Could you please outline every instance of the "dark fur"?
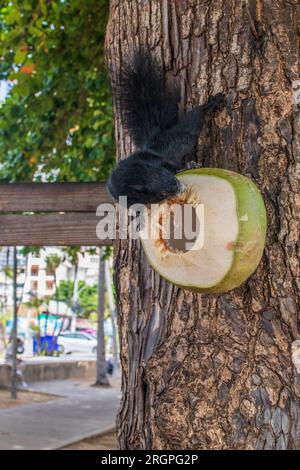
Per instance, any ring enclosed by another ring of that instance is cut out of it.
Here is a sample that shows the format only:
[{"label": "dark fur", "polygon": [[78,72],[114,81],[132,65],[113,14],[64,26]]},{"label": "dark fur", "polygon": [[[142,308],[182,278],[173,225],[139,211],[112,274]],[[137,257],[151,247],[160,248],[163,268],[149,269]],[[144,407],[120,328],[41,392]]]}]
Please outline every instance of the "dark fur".
[{"label": "dark fur", "polygon": [[178,115],[179,92],[175,87],[170,92],[166,89],[163,72],[157,62],[150,54],[139,52],[131,58],[113,83],[113,89],[116,112],[121,114],[124,126],[129,134],[138,150],[127,158],[120,161],[110,177],[108,183],[108,189],[112,197],[117,200],[121,196],[127,196],[128,206],[137,203],[145,204],[158,202],[168,197],[176,195],[182,189],[175,175],[183,167],[184,157],[191,152],[204,125],[206,114],[220,104],[223,99],[223,94],[218,94],[210,99],[205,106],[197,106],[188,112],[179,120]]}]

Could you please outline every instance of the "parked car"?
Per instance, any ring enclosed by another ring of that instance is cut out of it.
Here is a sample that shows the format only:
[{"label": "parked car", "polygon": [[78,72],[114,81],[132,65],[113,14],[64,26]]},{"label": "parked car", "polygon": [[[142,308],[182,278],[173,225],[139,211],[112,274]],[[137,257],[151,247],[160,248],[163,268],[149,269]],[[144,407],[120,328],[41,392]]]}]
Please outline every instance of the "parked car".
[{"label": "parked car", "polygon": [[80,332],[66,332],[59,335],[57,342],[58,346],[58,350],[62,353],[68,354],[73,353],[89,353],[96,354],[97,346],[97,340],[90,335],[86,333]]},{"label": "parked car", "polygon": [[77,332],[81,332],[86,333],[95,338],[97,337],[97,330],[92,328],[81,328],[77,330]]}]

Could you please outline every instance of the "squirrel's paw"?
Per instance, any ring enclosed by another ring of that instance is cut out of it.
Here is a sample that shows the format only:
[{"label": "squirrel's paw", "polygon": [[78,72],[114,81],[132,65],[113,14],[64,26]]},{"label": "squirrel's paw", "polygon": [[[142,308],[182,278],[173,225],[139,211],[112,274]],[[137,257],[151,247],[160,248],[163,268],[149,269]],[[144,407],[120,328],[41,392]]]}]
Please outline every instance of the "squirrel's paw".
[{"label": "squirrel's paw", "polygon": [[192,169],[201,168],[202,166],[203,165],[194,161],[191,161],[187,163],[185,168],[188,169]]}]

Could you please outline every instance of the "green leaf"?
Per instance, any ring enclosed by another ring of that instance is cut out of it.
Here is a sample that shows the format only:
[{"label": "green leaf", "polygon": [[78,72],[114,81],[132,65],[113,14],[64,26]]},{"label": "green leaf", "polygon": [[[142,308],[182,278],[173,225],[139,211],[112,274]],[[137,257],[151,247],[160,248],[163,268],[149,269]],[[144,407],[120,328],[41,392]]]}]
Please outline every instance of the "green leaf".
[{"label": "green leaf", "polygon": [[85,147],[88,148],[92,148],[94,145],[94,138],[92,137],[88,137],[85,142]]},{"label": "green leaf", "polygon": [[10,5],[10,8],[7,13],[4,17],[4,20],[7,25],[12,25],[15,23],[19,23],[20,21],[20,13],[17,7]]},{"label": "green leaf", "polygon": [[14,58],[14,60],[16,64],[20,64],[24,62],[27,56],[27,51],[25,50],[20,49],[16,51]]},{"label": "green leaf", "polygon": [[42,112],[46,112],[52,109],[53,105],[53,103],[52,99],[48,96],[44,96],[39,99],[38,104],[39,105]]}]

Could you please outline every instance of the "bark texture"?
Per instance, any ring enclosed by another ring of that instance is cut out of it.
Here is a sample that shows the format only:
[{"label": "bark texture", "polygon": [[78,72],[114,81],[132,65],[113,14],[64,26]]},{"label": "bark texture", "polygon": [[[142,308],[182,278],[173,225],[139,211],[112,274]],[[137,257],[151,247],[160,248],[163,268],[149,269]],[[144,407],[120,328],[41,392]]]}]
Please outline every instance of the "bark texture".
[{"label": "bark texture", "polygon": [[[207,166],[216,166],[234,170],[251,177],[262,190],[268,213],[268,237],[264,256],[256,273],[240,288],[221,296],[197,295],[170,285],[151,269],[138,242],[128,241],[117,242],[115,263],[123,376],[123,398],[118,417],[118,434],[120,449],[300,449],[300,376],[293,362],[292,351],[299,345],[300,287],[299,246],[300,216],[300,111],[293,98],[299,86],[299,49],[300,5],[298,1],[260,0],[239,1],[217,0],[213,2],[197,0],[111,0],[106,42],[107,59],[110,67],[114,68],[134,46],[147,43],[164,64],[167,79],[177,79],[181,84],[181,104],[183,108],[205,102],[208,96],[223,91],[226,95],[226,107],[215,114],[213,124],[207,127],[200,139],[195,159]],[[119,159],[132,151],[130,140],[117,121],[116,132]]]}]

